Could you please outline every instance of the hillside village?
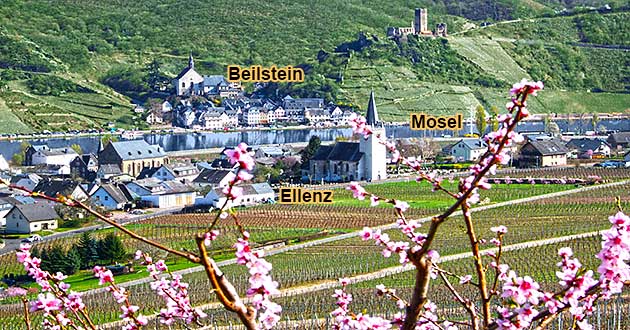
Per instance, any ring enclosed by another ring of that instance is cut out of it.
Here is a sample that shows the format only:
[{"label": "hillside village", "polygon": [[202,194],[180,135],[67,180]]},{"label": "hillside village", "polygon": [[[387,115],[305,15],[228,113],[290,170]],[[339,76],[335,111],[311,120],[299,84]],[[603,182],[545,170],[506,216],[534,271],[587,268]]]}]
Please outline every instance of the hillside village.
[{"label": "hillside village", "polygon": [[[174,93],[169,98],[176,101],[172,104],[167,100],[155,104],[146,115],[146,121],[149,125],[164,126],[164,125],[199,130],[225,130],[243,128],[295,125],[304,124],[316,127],[347,126],[349,118],[355,112],[347,108],[343,109],[332,102],[325,103],[323,98],[293,98],[287,94],[280,102],[265,98],[261,98],[255,95],[245,96],[244,89],[239,82],[229,83],[223,75],[202,76],[196,71],[193,57],[190,55],[187,67],[182,70],[172,81],[170,90]],[[137,112],[141,113],[145,112],[145,108],[141,106],[136,106]]]}]

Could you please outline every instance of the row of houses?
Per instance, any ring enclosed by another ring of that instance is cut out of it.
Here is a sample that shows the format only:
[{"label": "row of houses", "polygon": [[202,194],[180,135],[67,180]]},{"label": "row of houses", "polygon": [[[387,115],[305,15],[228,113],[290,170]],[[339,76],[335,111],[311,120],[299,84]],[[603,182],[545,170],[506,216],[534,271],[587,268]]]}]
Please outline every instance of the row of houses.
[{"label": "row of houses", "polygon": [[214,130],[239,127],[266,126],[282,123],[308,123],[312,124],[325,123],[330,123],[338,125],[346,125],[353,112],[349,110],[344,110],[332,103],[324,105],[323,99],[314,98],[296,99],[286,96],[281,105],[269,99],[255,99],[243,98],[223,100],[220,107],[211,102],[193,104],[187,100],[183,100],[173,110],[173,125],[186,128],[196,128]]},{"label": "row of houses", "polygon": [[[209,163],[171,162],[161,148],[149,144],[143,140],[110,142],[96,154],[75,155],[68,165],[73,175],[44,175],[30,172],[34,167],[23,167],[24,173],[16,174],[0,173],[5,178],[9,179],[12,184],[50,196],[63,195],[82,201],[88,201],[106,211],[117,210],[127,210],[138,207],[166,208],[198,205],[205,207],[220,207],[226,198],[222,191],[234,175],[235,168],[224,155]],[[0,188],[0,198],[8,198],[0,204],[0,225],[6,225],[6,232],[27,232],[57,228],[57,220],[46,217],[55,213],[43,208],[51,208],[55,205],[45,200],[36,199],[33,204],[37,204],[37,212],[32,213],[20,211],[19,191]],[[273,192],[267,183],[243,186],[245,195],[235,201],[230,202],[232,206],[251,205],[263,202],[271,202],[275,199]],[[261,162],[273,163],[273,159],[286,156],[288,151],[277,147],[261,147],[254,151]],[[50,148],[37,146],[32,149],[48,150]],[[15,209],[16,214],[8,214]],[[56,157],[50,161],[57,162]]]},{"label": "row of houses", "polygon": [[[508,151],[517,161],[516,165],[523,167],[537,167],[558,166],[567,165],[567,159],[593,159],[610,157],[613,148],[606,140],[595,138],[581,138],[564,141],[544,135],[540,136],[528,136],[526,143],[519,147],[515,146],[508,149]],[[478,160],[487,150],[487,145],[482,139],[463,139],[443,150],[457,161],[461,161],[470,162]]]}]

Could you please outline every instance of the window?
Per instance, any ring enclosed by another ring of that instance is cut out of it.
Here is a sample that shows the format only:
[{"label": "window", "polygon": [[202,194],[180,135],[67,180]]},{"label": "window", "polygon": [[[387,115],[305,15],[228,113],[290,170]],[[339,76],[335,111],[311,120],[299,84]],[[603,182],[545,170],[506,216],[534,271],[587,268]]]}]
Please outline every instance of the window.
[{"label": "window", "polygon": [[109,196],[105,196],[104,198],[106,202],[107,201],[109,200]]},{"label": "window", "polygon": [[182,82],[182,88],[185,88],[185,82]]}]

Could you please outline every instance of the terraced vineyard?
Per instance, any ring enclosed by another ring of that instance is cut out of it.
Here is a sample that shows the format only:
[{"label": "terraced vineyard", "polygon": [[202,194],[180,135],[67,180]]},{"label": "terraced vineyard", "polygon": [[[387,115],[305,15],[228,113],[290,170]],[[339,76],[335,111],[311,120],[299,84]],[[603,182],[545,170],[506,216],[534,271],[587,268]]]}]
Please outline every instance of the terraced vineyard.
[{"label": "terraced vineyard", "polygon": [[451,38],[449,41],[453,47],[458,53],[477,65],[485,71],[493,75],[499,79],[503,80],[509,83],[519,81],[524,78],[531,79],[528,73],[522,68],[506,53],[498,42],[489,39],[471,38]]}]

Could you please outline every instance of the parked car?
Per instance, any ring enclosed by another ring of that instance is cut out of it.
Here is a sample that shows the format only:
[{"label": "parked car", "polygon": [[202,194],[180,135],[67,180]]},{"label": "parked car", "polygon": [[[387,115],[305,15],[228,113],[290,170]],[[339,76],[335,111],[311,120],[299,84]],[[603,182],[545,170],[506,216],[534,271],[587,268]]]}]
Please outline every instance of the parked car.
[{"label": "parked car", "polygon": [[22,240],[21,242],[24,243],[32,243],[42,241],[43,239],[40,235],[36,234],[34,234],[29,237]]},{"label": "parked car", "polygon": [[127,213],[134,215],[140,215],[145,214],[145,211],[139,209],[135,209],[130,211]]}]

